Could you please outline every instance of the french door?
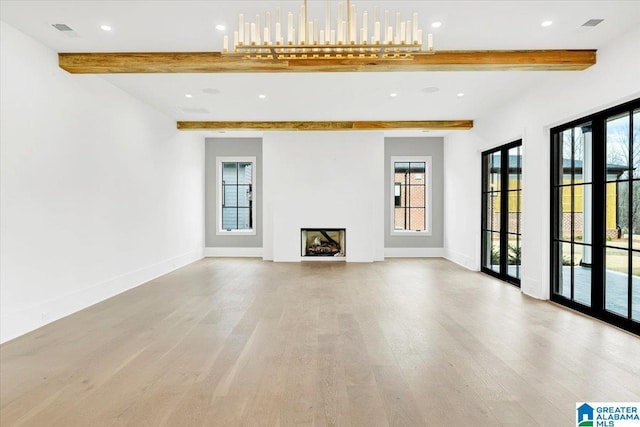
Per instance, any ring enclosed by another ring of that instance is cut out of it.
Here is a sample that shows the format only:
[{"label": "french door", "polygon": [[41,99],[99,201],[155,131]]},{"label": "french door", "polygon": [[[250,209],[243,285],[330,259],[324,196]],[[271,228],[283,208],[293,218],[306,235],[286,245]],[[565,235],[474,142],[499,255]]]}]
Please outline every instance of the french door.
[{"label": "french door", "polygon": [[551,181],[552,208],[551,229],[551,300],[558,302],[636,333],[640,333],[640,99],[551,129],[552,172]]},{"label": "french door", "polygon": [[522,182],[522,141],[520,140],[501,147],[486,151],[482,155],[482,222],[481,231],[482,263],[481,267],[482,271],[518,286],[520,285],[521,269],[521,258]]}]

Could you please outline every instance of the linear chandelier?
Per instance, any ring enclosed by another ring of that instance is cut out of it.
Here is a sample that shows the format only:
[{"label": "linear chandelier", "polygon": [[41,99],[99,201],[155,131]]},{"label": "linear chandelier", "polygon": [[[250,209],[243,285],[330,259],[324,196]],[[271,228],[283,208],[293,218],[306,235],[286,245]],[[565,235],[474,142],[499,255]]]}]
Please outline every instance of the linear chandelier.
[{"label": "linear chandelier", "polygon": [[238,15],[238,30],[233,33],[233,47],[229,50],[229,38],[226,34],[223,39],[223,55],[255,59],[274,60],[303,59],[308,58],[323,59],[409,59],[416,53],[434,53],[432,33],[427,35],[427,49],[423,50],[423,32],[419,27],[418,14],[414,12],[410,20],[403,20],[399,11],[394,15],[387,9],[382,15],[378,6],[373,7],[372,22],[368,11],[363,11],[359,18],[356,6],[351,4],[350,0],[338,4],[336,18],[332,19],[331,0],[326,1],[324,22],[322,27],[318,19],[310,20],[308,14],[308,2],[305,0],[294,23],[294,12],[288,12],[284,26],[280,9],[276,10],[273,23],[271,13],[267,12],[263,21],[260,15],[256,15],[254,23],[246,20],[243,13]]}]

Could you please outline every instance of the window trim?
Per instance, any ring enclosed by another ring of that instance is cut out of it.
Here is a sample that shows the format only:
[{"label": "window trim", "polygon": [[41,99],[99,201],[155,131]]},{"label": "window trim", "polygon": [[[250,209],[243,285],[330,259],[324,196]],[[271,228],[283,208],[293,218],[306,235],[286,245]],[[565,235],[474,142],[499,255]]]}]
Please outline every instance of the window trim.
[{"label": "window trim", "polygon": [[[388,184],[390,193],[389,202],[389,206],[390,218],[389,223],[391,236],[400,236],[407,237],[412,236],[417,237],[432,236],[432,197],[433,193],[432,166],[432,156],[391,156],[389,165],[390,169],[390,174]],[[395,187],[396,183],[395,178],[395,162],[424,162],[426,170],[425,175],[426,180],[425,189],[426,194],[425,197],[425,230],[420,231],[404,230],[395,230]]]},{"label": "window trim", "polygon": [[[216,198],[216,235],[233,236],[253,236],[257,234],[256,228],[257,224],[256,218],[257,194],[256,178],[257,176],[257,164],[255,156],[220,156],[216,158],[216,184],[215,188]],[[222,228],[222,193],[221,189],[222,177],[222,163],[232,163],[234,162],[248,162],[252,163],[252,183],[251,206],[252,228],[245,230],[227,230]]]}]

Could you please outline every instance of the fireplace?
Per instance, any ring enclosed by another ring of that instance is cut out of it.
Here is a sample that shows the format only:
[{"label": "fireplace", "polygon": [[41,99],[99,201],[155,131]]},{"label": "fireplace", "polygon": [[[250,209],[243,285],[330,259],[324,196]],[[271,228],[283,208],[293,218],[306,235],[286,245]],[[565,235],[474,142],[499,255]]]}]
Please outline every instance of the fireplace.
[{"label": "fireplace", "polygon": [[344,259],[346,254],[346,231],[344,228],[340,229],[336,228],[305,228],[301,230],[301,253],[302,257],[325,257],[340,258]]}]

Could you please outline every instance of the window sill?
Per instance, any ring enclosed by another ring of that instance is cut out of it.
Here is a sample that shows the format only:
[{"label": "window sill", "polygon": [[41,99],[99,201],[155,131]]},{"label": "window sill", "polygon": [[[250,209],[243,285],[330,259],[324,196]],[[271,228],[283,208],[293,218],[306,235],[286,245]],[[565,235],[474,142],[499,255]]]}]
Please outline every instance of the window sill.
[{"label": "window sill", "polygon": [[398,236],[407,237],[411,236],[416,237],[420,237],[431,236],[432,234],[431,232],[427,231],[405,231],[393,230],[395,231],[391,231],[390,235],[393,236]]},{"label": "window sill", "polygon": [[252,230],[230,230],[232,231],[224,230],[218,230],[216,231],[216,235],[230,236],[251,236],[256,235],[256,230],[254,229]]}]

